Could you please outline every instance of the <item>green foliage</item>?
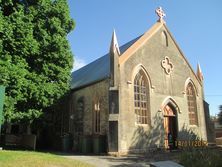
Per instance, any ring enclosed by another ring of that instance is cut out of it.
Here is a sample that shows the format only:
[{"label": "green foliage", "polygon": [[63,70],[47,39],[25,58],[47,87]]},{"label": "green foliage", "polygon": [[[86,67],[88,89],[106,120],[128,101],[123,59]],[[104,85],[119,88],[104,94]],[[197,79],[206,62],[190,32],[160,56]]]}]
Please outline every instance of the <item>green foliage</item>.
[{"label": "green foliage", "polygon": [[70,49],[69,44],[66,38],[68,33],[74,28],[74,22],[70,17],[68,5],[66,0],[0,0],[0,81],[0,85],[6,86],[6,95],[4,111],[5,120],[8,122],[28,121],[32,121],[40,116],[46,108],[53,104],[69,90],[70,74],[72,66],[73,56]]},{"label": "green foliage", "polygon": [[221,157],[222,153],[221,150],[203,149],[198,149],[200,150],[194,149],[191,151],[187,151],[182,153],[180,157],[180,163],[186,167],[221,167],[222,161]]}]

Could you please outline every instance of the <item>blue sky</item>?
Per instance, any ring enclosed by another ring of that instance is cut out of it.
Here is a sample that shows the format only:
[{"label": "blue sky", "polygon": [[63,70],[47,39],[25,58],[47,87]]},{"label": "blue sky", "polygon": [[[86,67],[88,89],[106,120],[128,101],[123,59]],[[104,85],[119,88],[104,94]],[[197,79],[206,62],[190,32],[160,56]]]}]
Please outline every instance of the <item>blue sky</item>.
[{"label": "blue sky", "polygon": [[145,32],[156,22],[157,18],[154,10],[161,5],[165,12],[167,17],[165,18],[167,26],[179,45],[188,60],[195,71],[198,62],[200,63],[204,77],[205,98],[210,105],[211,116],[219,112],[218,107],[222,102],[222,78],[221,74],[222,70],[222,0],[185,0],[181,1],[175,0],[92,0],[68,0],[70,8],[71,16],[75,20],[76,24],[75,30],[70,33],[68,37],[72,51],[75,56],[75,69],[89,63],[102,56],[108,52],[113,29],[115,28],[118,40],[120,46]]}]

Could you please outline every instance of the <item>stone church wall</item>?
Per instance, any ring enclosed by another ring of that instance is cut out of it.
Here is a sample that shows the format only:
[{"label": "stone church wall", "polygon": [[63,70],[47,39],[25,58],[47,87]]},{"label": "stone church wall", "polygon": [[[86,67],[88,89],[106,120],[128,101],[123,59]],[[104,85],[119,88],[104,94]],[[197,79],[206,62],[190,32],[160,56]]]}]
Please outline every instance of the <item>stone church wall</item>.
[{"label": "stone church wall", "polygon": [[[179,50],[165,28],[162,28],[153,36],[140,48],[123,64],[120,67],[120,78],[119,97],[120,101],[119,132],[120,135],[119,140],[119,150],[122,151],[137,150],[146,149],[154,147],[163,147],[164,142],[163,112],[161,107],[164,100],[170,97],[176,102],[179,108],[178,117],[178,138],[183,139],[185,135],[187,137],[191,131],[201,138],[206,139],[206,131],[204,111],[203,100],[203,93],[202,86]],[[134,104],[134,93],[133,82],[136,74],[135,71],[142,67],[143,67],[149,77],[150,83],[149,82],[150,100],[151,125],[138,125],[135,123]],[[199,126],[189,125],[188,109],[186,93],[186,83],[189,79],[192,81],[195,87],[197,96],[196,95],[198,118]],[[167,75],[160,63],[167,56],[173,65],[172,73]],[[163,36],[163,31],[167,36]]]},{"label": "stone church wall", "polygon": [[105,81],[98,82],[94,84],[78,90],[72,92],[72,99],[73,107],[71,110],[70,115],[73,115],[74,119],[72,125],[70,125],[71,129],[71,132],[75,133],[75,118],[81,110],[78,109],[78,100],[82,98],[83,104],[82,108],[83,112],[82,116],[83,118],[83,135],[92,135],[94,134],[93,125],[93,117],[94,105],[95,101],[100,101],[100,127],[101,129],[99,134],[102,135],[106,135],[108,126],[108,106],[109,108],[108,101],[108,80],[103,80]]}]

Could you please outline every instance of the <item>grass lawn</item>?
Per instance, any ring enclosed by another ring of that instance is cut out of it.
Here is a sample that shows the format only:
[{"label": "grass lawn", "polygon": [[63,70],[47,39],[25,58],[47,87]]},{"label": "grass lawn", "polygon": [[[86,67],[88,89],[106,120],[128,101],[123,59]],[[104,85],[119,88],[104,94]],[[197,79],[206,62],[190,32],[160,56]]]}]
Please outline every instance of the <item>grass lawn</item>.
[{"label": "grass lawn", "polygon": [[92,167],[91,165],[75,160],[64,158],[60,156],[48,153],[43,153],[27,151],[7,151],[4,150],[0,151],[0,167]]}]

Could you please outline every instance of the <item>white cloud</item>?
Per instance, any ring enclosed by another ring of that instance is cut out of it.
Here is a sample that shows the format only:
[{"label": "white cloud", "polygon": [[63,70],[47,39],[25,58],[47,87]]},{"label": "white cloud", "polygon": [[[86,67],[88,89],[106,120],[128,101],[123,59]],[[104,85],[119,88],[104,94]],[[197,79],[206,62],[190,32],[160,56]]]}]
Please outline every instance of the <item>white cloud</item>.
[{"label": "white cloud", "polygon": [[86,65],[86,62],[84,60],[77,57],[75,57],[73,67],[72,72],[77,70]]}]

